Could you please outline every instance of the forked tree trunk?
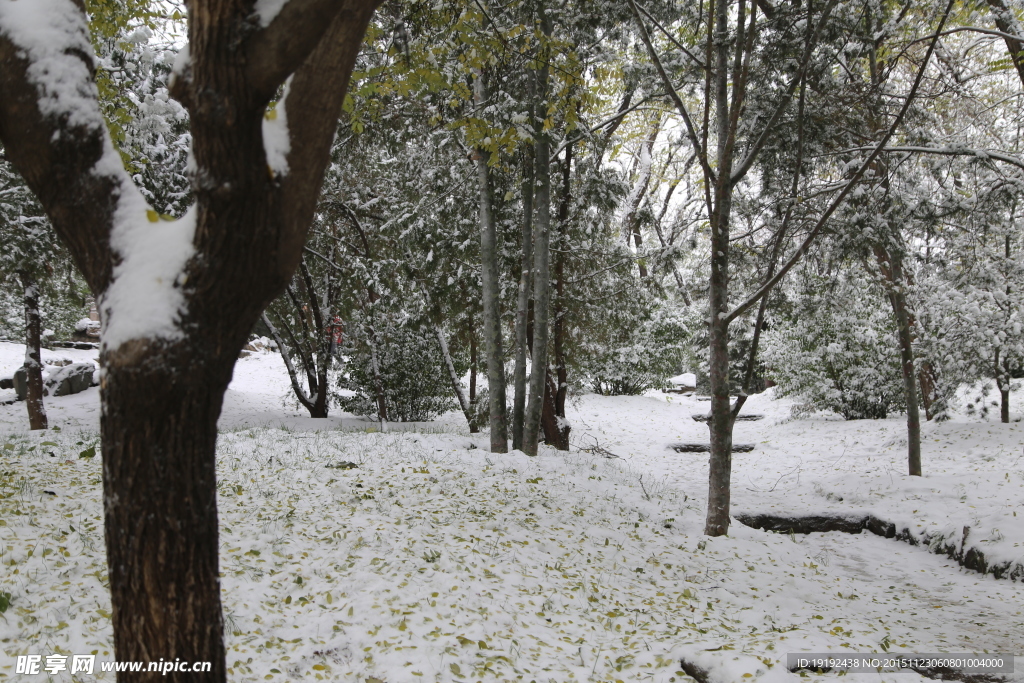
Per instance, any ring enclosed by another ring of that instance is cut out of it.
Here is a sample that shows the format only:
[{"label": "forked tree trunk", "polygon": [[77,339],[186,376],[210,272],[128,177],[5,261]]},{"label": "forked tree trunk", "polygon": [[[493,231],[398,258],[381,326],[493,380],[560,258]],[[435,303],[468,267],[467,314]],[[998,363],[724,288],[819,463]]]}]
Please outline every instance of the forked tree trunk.
[{"label": "forked tree trunk", "polygon": [[26,271],[20,271],[19,276],[23,290],[26,327],[26,341],[25,364],[27,390],[26,391],[26,401],[29,420],[31,430],[45,430],[48,426],[44,403],[44,384],[42,376],[41,347],[41,319],[39,311],[39,295],[38,282]]},{"label": "forked tree trunk", "polygon": [[104,480],[106,547],[113,607],[114,646],[119,660],[211,662],[210,674],[132,675],[131,680],[224,681],[225,669],[219,575],[215,456],[217,421],[236,354],[215,351],[236,346],[209,339],[195,339],[168,347],[146,348],[134,364],[106,363],[103,384],[105,409],[101,420]]},{"label": "forked tree trunk", "polygon": [[[532,456],[537,456],[548,363],[548,311],[550,300],[550,265],[549,261],[550,217],[550,147],[548,134],[543,129],[541,122],[535,120],[533,124],[536,132],[536,210],[534,228],[534,311],[532,358],[527,409],[524,421],[523,452]],[[547,112],[549,66],[545,60],[538,75],[538,97],[542,103],[537,112]],[[538,9],[542,32],[547,36],[551,35],[552,27],[542,3]]]},{"label": "forked tree trunk", "polygon": [[[484,335],[487,363],[490,435],[491,452],[504,453],[508,451],[508,435],[505,398],[506,388],[499,303],[499,293],[496,231],[493,214],[493,202],[490,172],[488,166],[490,155],[485,149],[474,149],[474,159],[477,170],[480,200],[480,214],[479,218],[481,241],[482,288]],[[475,76],[475,94],[478,105],[482,105],[487,100],[482,73]]]}]

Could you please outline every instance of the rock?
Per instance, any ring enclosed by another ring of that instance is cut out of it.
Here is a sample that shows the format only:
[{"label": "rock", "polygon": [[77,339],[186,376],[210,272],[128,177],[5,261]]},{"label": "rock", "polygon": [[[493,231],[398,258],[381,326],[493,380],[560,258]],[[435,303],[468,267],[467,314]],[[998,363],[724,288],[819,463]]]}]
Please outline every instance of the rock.
[{"label": "rock", "polygon": [[93,363],[74,363],[61,369],[50,376],[46,381],[46,386],[51,396],[61,396],[79,393],[92,386],[95,367]]},{"label": "rock", "polygon": [[14,381],[12,377],[8,377],[6,378],[0,378],[0,389],[14,389]]},{"label": "rock", "polygon": [[[710,452],[710,444],[704,443],[684,443],[680,444],[670,444],[668,447],[677,452],[682,453]],[[733,453],[742,452],[751,452],[754,448],[754,444],[737,444],[733,443],[732,450]]]},{"label": "rock", "polygon": [[[743,414],[736,417],[736,421],[757,421],[763,419],[765,415],[757,414]],[[692,419],[699,422],[708,422],[711,416],[708,414],[692,414]]]},{"label": "rock", "polygon": [[244,358],[249,356],[253,354],[252,353],[251,351],[245,350],[244,349],[239,352],[239,358]]},{"label": "rock", "polygon": [[25,400],[27,396],[27,372],[24,366],[23,366],[16,370],[13,377],[13,387],[16,392],[17,400]]},{"label": "rock", "polygon": [[328,465],[325,467],[336,469],[354,469],[359,467],[357,463],[352,462],[348,461],[344,461],[334,464]]}]

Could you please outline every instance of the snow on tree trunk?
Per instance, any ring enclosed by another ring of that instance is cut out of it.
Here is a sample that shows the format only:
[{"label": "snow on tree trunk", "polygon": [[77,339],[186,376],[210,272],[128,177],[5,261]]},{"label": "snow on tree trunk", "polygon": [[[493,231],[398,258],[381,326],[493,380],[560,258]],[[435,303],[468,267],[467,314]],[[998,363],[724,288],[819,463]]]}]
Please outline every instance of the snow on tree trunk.
[{"label": "snow on tree trunk", "polygon": [[26,402],[31,430],[46,430],[48,423],[43,400],[44,386],[42,375],[41,348],[41,320],[39,310],[39,291],[37,281],[26,271],[20,271],[19,276],[23,289],[26,329],[26,342],[25,363],[27,391]]}]

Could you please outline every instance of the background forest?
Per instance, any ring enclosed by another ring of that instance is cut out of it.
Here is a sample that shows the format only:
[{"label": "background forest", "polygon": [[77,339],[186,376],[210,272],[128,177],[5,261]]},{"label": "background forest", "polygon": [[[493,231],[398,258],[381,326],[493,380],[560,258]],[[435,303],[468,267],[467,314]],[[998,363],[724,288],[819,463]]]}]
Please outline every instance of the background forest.
[{"label": "background forest", "polygon": [[[999,0],[978,4],[844,2],[771,4],[586,2],[551,5],[525,0],[496,5],[467,2],[386,2],[375,14],[354,68],[312,226],[297,273],[254,331],[271,338],[286,360],[297,400],[316,418],[338,409],[387,421],[421,421],[459,407],[473,430],[490,427],[496,451],[512,445],[530,452],[538,437],[565,450],[572,439],[564,403],[582,392],[640,394],[683,372],[696,371],[700,390],[741,396],[772,383],[814,408],[856,419],[908,412],[911,470],[919,459],[916,414],[942,421],[962,386],[973,386],[969,409],[1009,420],[1009,390],[1022,375],[1022,268],[1018,205],[1021,190],[1019,21]],[[189,116],[166,88],[184,33],[184,11],[170,3],[97,2],[89,5],[101,101],[113,140],[154,211],[168,220],[182,216],[192,201],[188,178]],[[2,337],[39,343],[68,338],[87,309],[88,289],[19,175],[5,161],[0,167]],[[719,456],[742,401],[715,400],[711,425]],[[546,374],[527,386],[530,358],[542,359]],[[710,39],[715,30],[730,33],[729,45]]]}]

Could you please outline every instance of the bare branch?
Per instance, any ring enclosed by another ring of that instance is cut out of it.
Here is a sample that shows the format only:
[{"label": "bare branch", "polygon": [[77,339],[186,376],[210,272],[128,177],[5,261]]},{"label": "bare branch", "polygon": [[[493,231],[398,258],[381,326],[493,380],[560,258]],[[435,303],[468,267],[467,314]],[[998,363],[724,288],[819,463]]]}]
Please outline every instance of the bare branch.
[{"label": "bare branch", "polygon": [[704,149],[699,140],[690,116],[685,106],[670,79],[652,43],[634,0],[628,0],[641,33],[641,37],[660,75],[666,90],[684,121],[688,136],[693,146],[705,175],[712,183],[717,183],[717,177],[714,171],[710,166]]}]

